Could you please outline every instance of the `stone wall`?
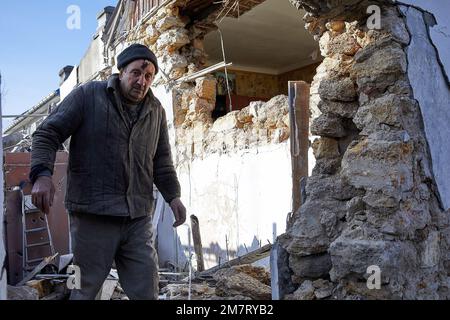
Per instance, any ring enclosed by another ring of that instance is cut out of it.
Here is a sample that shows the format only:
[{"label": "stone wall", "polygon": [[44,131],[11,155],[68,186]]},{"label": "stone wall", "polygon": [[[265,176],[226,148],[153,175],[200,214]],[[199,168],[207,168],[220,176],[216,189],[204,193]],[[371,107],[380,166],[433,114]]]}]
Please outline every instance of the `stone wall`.
[{"label": "stone wall", "polygon": [[[207,60],[206,54],[203,47],[203,40],[205,35],[216,28],[214,24],[208,22],[208,18],[200,23],[191,23],[189,18],[180,14],[180,4],[176,2],[161,9],[148,20],[141,28],[141,32],[133,33],[128,37],[127,42],[140,42],[149,46],[157,54],[161,72],[155,81],[154,86],[165,86],[174,91],[173,115],[173,122],[175,129],[176,145],[176,157],[177,161],[189,160],[218,152],[222,153],[258,145],[283,142],[289,137],[289,126],[287,96],[276,97],[267,103],[259,102],[254,102],[244,109],[230,113],[213,123],[211,114],[215,107],[216,99],[216,79],[211,75],[207,75],[188,82],[176,82],[180,78],[194,73],[204,68]],[[277,94],[279,87],[277,76],[270,80],[273,85],[268,84],[263,88],[258,85],[258,79],[245,80],[251,75],[242,72],[237,72],[237,81],[246,81],[252,83],[251,88],[245,91],[236,93],[248,96],[270,98]],[[274,92],[266,92],[268,87],[276,88]]]},{"label": "stone wall", "polygon": [[[291,0],[294,4],[307,10],[307,27],[320,43],[321,51],[324,58],[311,87],[311,108],[315,117],[310,132],[321,137],[313,144],[317,163],[306,185],[306,201],[300,208],[296,220],[279,241],[288,253],[292,280],[297,290],[285,298],[293,299],[449,299],[449,279],[447,274],[449,249],[448,215],[440,206],[419,105],[414,96],[407,73],[409,59],[406,51],[411,39],[404,17],[398,8],[387,1],[351,1]],[[366,23],[368,16],[366,9],[371,3],[381,6],[381,30],[368,30]],[[367,267],[377,265],[381,271],[381,289],[371,289],[367,286]]]},{"label": "stone wall", "polygon": [[[289,127],[288,100],[287,96],[281,95],[273,98],[267,102],[256,101],[239,111],[233,111],[222,117],[217,119],[214,123],[203,121],[197,117],[190,122],[192,118],[188,118],[177,130],[177,164],[186,161],[191,161],[197,158],[203,158],[208,155],[215,154],[227,154],[239,151],[245,149],[249,149],[274,143],[280,143],[288,139],[290,132]],[[205,119],[209,116],[205,111]]]}]

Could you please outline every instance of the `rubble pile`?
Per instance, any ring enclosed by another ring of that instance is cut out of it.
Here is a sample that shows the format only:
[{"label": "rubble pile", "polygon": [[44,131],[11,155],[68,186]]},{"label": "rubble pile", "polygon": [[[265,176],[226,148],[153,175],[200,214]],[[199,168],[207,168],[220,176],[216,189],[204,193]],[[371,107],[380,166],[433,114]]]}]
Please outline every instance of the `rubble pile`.
[{"label": "rubble pile", "polygon": [[[256,267],[249,265],[242,265],[219,270],[215,272],[210,280],[204,281],[194,278],[191,287],[191,294],[190,299],[195,300],[271,300],[270,275],[263,267]],[[189,284],[185,283],[169,284],[162,289],[161,292],[162,297],[169,300],[186,300],[189,296]]]},{"label": "rubble pile", "polygon": [[[210,275],[202,276],[198,273],[191,280],[191,285],[188,277],[179,278],[183,273],[177,275],[167,276],[164,272],[160,274],[160,285],[159,300],[267,300],[271,300],[270,274],[263,268],[250,265],[239,265],[220,269]],[[28,281],[22,286],[8,286],[7,294],[9,300],[68,300],[71,292],[67,285],[68,275],[63,273],[57,274],[38,274],[35,279]],[[116,269],[112,269],[96,297],[96,300],[129,300],[121,286]]]},{"label": "rubble pile", "polygon": [[70,294],[70,290],[68,289],[65,281],[58,280],[42,279],[37,280],[31,280],[26,283],[22,286],[12,286],[8,285],[7,290],[7,299],[10,300],[67,300]]},{"label": "rubble pile", "polygon": [[288,97],[284,95],[280,95],[274,97],[267,102],[259,101],[251,102],[250,105],[238,111],[233,111],[218,119],[213,123],[205,120],[212,110],[202,106],[198,110],[202,112],[200,117],[193,120],[187,117],[184,123],[177,130],[177,147],[179,159],[201,157],[208,154],[218,153],[222,154],[273,143],[280,143],[286,141],[290,135],[289,110]]}]

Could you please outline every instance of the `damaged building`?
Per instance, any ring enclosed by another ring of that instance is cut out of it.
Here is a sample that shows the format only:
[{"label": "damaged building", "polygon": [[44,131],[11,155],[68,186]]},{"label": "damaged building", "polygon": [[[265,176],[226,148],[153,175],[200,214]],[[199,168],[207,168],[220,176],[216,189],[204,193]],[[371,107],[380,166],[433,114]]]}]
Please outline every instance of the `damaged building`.
[{"label": "damaged building", "polygon": [[[143,43],[156,53],[161,70],[151,88],[166,110],[173,157],[182,188],[182,199],[192,217],[186,228],[173,229],[170,208],[158,193],[154,221],[161,270],[185,271],[192,266],[199,281],[187,289],[186,285],[167,285],[160,293],[169,298],[302,299],[450,299],[450,264],[449,191],[450,171],[446,169],[450,94],[449,27],[441,15],[448,4],[415,0],[397,2],[389,0],[226,0],[219,2],[208,0],[119,0],[115,8],[107,7],[98,16],[98,28],[88,49],[78,65],[65,74],[58,92],[61,101],[77,86],[91,80],[103,80],[116,71],[117,55],[131,43]],[[8,183],[15,165],[20,169],[27,156],[5,154],[6,200],[6,221],[10,219],[19,198]],[[64,193],[63,173],[68,157],[61,151],[60,195]],[[70,253],[69,239],[61,237],[60,255]],[[380,275],[379,285],[369,286],[372,269]],[[201,244],[192,238],[194,234],[201,235]],[[214,282],[213,288],[199,280]]]}]

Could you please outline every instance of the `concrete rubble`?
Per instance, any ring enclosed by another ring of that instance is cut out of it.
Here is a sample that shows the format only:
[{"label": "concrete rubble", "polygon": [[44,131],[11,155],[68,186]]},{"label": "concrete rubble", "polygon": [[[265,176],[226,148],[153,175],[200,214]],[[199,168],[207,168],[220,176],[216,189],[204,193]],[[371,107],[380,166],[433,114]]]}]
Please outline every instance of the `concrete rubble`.
[{"label": "concrete rubble", "polygon": [[[271,300],[270,274],[264,268],[260,267],[256,267],[249,265],[241,265],[216,271],[208,281],[203,281],[194,279],[191,285],[191,300]],[[161,295],[168,300],[187,300],[189,296],[189,283],[169,284],[161,289]]]},{"label": "concrete rubble", "polygon": [[[249,264],[242,264],[229,267],[224,266],[211,274],[194,273],[189,284],[189,274],[185,272],[174,273],[168,272],[161,268],[159,288],[160,286],[159,299],[163,300],[270,300],[272,295],[270,274],[262,267],[256,267]],[[43,272],[36,275],[32,280],[28,281],[22,286],[7,286],[8,300],[68,300],[71,292],[67,285],[68,277],[63,268],[58,274],[51,274]],[[112,269],[96,297],[96,300],[130,300],[121,286],[116,269]]]},{"label": "concrete rubble", "polygon": [[197,81],[197,87],[196,92],[201,92],[202,96],[189,97],[183,96],[181,105],[186,111],[185,119],[177,129],[178,159],[190,159],[216,153],[222,154],[231,153],[256,146],[280,143],[285,141],[290,137],[288,106],[288,97],[284,95],[275,96],[267,102],[259,101],[252,102],[246,107],[238,111],[232,111],[212,122],[210,115],[213,107],[205,97],[204,91],[215,90],[215,85],[210,84],[208,80],[202,79]]}]

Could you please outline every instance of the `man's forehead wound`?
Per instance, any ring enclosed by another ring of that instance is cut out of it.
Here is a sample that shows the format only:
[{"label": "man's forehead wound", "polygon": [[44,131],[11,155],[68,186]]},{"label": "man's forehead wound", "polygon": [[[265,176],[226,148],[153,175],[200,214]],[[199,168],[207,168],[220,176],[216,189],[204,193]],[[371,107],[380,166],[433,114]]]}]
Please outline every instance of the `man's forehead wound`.
[{"label": "man's forehead wound", "polygon": [[146,60],[146,62],[145,60],[141,66],[141,69],[144,70],[148,67],[151,62]]}]

